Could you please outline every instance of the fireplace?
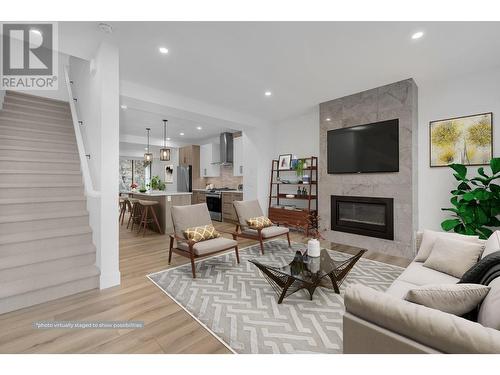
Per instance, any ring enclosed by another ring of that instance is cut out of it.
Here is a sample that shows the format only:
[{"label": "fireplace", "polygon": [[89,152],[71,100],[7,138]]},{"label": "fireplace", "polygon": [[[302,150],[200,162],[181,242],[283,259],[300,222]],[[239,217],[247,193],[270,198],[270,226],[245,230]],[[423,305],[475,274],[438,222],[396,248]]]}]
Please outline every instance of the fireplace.
[{"label": "fireplace", "polygon": [[394,240],[394,223],[393,198],[346,196],[331,195],[331,228],[332,230],[386,239]]}]

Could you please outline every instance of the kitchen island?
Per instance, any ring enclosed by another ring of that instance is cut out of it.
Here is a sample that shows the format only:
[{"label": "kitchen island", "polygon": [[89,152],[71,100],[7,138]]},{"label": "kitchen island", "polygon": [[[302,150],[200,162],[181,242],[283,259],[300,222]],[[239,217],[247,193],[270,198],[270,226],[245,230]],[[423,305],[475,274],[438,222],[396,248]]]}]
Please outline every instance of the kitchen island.
[{"label": "kitchen island", "polygon": [[[176,206],[191,205],[191,192],[173,192],[155,191],[142,193],[129,191],[124,193],[129,195],[129,197],[136,198],[142,200],[151,200],[159,202],[159,205],[154,206],[161,229],[165,234],[173,233],[173,225],[171,215],[171,210],[172,206]],[[156,230],[154,225],[150,228]]]}]

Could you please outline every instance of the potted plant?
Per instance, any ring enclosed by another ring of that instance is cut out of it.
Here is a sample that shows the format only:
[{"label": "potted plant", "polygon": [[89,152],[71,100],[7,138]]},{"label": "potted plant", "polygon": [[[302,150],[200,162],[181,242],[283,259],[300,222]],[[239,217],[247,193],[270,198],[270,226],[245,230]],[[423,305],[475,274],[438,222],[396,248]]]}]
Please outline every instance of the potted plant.
[{"label": "potted plant", "polygon": [[478,176],[469,179],[467,176],[467,167],[462,164],[451,164],[450,166],[454,171],[454,177],[459,183],[456,189],[451,191],[452,196],[450,201],[454,207],[450,208],[442,208],[443,211],[449,211],[455,214],[453,218],[444,220],[441,224],[442,229],[446,231],[452,230],[457,233],[469,235],[477,235],[482,239],[487,239],[493,232],[490,228],[500,227],[500,221],[497,217],[500,213],[500,185],[493,183],[496,179],[500,178],[500,158],[494,158],[490,160],[491,175],[487,174],[483,167],[478,168]]},{"label": "potted plant", "polygon": [[136,190],[139,185],[135,182],[134,182],[130,185],[131,191],[136,191]]},{"label": "potted plant", "polygon": [[296,163],[294,168],[296,172],[297,177],[299,177],[299,179],[302,179],[303,175],[304,167],[304,163],[305,163],[304,159],[298,159]]},{"label": "potted plant", "polygon": [[154,190],[158,190],[162,191],[165,190],[166,186],[164,182],[162,181],[161,180],[159,176],[154,176],[151,180],[151,189]]},{"label": "potted plant", "polygon": [[307,245],[307,252],[308,256],[313,257],[319,257],[321,251],[320,240],[323,240],[324,238],[319,227],[320,218],[317,214],[313,212],[314,213],[309,213],[307,219],[308,235],[304,237],[309,238]]},{"label": "potted plant", "polygon": [[139,192],[144,193],[147,191],[146,185],[143,183],[142,183],[139,189]]}]

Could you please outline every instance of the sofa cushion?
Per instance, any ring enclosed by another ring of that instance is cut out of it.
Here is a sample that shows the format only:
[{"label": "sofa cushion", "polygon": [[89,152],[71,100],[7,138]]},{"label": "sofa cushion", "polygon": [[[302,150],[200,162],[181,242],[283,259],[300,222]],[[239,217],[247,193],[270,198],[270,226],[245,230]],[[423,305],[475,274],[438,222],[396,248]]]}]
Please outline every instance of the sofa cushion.
[{"label": "sofa cushion", "polygon": [[435,284],[433,285],[426,285],[414,288],[409,290],[405,298],[407,301],[415,303],[459,316],[466,314],[476,308],[486,296],[491,288],[478,284]]},{"label": "sofa cushion", "polygon": [[489,284],[490,291],[480,306],[477,319],[478,323],[482,324],[483,326],[492,328],[500,331],[500,277],[498,277]]},{"label": "sofa cushion", "polygon": [[[289,228],[288,228],[281,226],[270,226],[272,227],[268,227],[261,230],[262,235],[264,239],[273,237],[285,234],[289,232]],[[246,229],[242,231],[242,233],[253,236],[258,237],[258,231],[256,230],[250,229]]]},{"label": "sofa cushion", "polygon": [[484,249],[484,245],[477,243],[469,243],[464,241],[447,238],[438,238],[435,243],[429,256],[424,263],[424,266],[453,276],[459,278],[461,278],[465,272],[475,264],[477,263]]},{"label": "sofa cushion", "polygon": [[401,280],[397,279],[396,279],[386,291],[386,293],[387,293],[394,297],[404,299],[408,292],[410,290],[416,287],[418,287],[418,285]]},{"label": "sofa cushion", "polygon": [[488,255],[497,251],[500,251],[500,231],[495,231],[491,235],[486,242],[484,251],[482,255],[482,259]]},{"label": "sofa cushion", "polygon": [[475,242],[473,243],[481,242],[478,236],[472,236],[464,235],[456,233],[442,232],[438,232],[427,229],[423,231],[423,235],[417,255],[414,260],[417,261],[424,262],[428,258],[435,243],[438,238],[446,238],[465,241],[468,242]]},{"label": "sofa cushion", "polygon": [[358,284],[354,284],[346,288],[344,300],[347,312],[402,336],[412,339],[422,344],[446,353],[500,353],[500,332],[495,330],[450,314],[396,298],[386,293],[380,292]]},{"label": "sofa cushion", "polygon": [[[193,245],[193,251],[197,256],[201,256],[207,254],[223,250],[229,249],[238,245],[236,241],[222,237],[218,238],[212,239],[200,242]],[[177,247],[183,250],[188,251],[189,247],[186,242],[178,242]]]},{"label": "sofa cushion", "polygon": [[401,280],[411,284],[420,286],[428,284],[447,284],[457,283],[459,279],[450,275],[428,268],[423,266],[423,263],[419,262],[412,262],[398,278],[397,280]]}]

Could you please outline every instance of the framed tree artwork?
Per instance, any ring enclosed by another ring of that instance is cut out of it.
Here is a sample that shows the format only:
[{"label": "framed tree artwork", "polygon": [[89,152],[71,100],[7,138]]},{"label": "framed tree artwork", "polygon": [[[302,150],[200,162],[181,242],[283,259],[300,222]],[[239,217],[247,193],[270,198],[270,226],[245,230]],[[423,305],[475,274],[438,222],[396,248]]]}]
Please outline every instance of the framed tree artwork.
[{"label": "framed tree artwork", "polygon": [[479,114],[434,121],[431,121],[429,126],[430,138],[430,167],[443,167],[455,163],[472,166],[487,165],[493,156],[493,114],[491,112]]}]

